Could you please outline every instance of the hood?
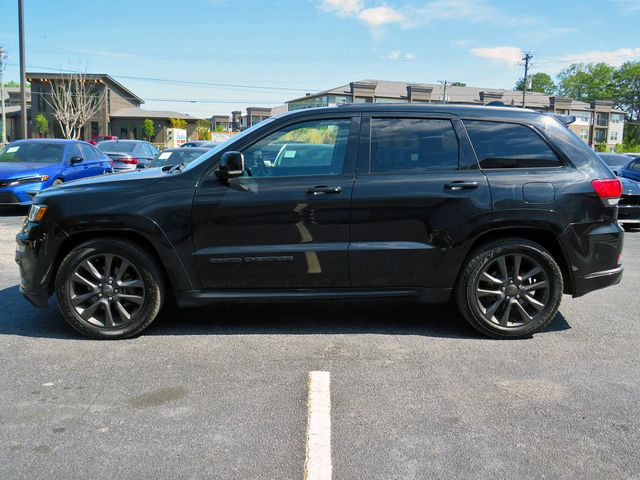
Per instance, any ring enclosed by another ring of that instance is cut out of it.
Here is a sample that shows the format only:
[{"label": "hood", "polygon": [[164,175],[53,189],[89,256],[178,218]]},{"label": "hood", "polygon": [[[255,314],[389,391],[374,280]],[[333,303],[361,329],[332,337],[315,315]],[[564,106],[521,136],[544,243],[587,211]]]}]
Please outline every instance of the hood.
[{"label": "hood", "polygon": [[622,184],[623,194],[626,195],[640,195],[640,182],[635,181],[624,177],[619,177]]},{"label": "hood", "polygon": [[64,183],[54,188],[61,189],[69,189],[97,185],[102,185],[106,186],[111,185],[121,184],[125,182],[138,182],[153,183],[168,175],[159,168],[149,168],[147,169],[141,169],[128,172],[103,175],[92,177]]},{"label": "hood", "polygon": [[58,163],[43,163],[21,162],[0,162],[0,179],[6,180],[41,174],[50,174],[54,171],[59,170],[60,164]]}]

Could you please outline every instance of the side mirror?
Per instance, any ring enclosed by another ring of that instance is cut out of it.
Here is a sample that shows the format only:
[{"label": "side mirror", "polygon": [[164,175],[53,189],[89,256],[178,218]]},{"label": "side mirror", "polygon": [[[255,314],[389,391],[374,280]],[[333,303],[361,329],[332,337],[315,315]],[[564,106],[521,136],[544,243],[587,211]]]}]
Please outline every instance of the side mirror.
[{"label": "side mirror", "polygon": [[74,165],[82,162],[83,160],[83,158],[78,156],[75,156],[70,158],[69,163],[70,165]]},{"label": "side mirror", "polygon": [[230,178],[239,177],[243,175],[245,171],[244,161],[244,157],[242,153],[235,151],[230,151],[223,154],[218,166],[215,171],[217,177],[222,180],[227,180]]}]

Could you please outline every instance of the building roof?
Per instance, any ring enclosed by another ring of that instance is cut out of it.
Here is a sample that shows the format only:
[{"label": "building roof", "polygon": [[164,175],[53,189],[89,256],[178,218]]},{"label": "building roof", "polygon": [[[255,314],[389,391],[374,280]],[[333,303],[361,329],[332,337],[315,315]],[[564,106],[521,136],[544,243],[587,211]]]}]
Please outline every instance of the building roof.
[{"label": "building roof", "polygon": [[[86,73],[84,75],[87,80],[96,80],[111,84],[124,91],[129,98],[137,101],[143,105],[144,100],[125,87],[120,83],[110,76],[106,74],[90,74]],[[30,81],[33,79],[41,79],[52,80],[61,79],[67,77],[69,73],[34,72],[33,72],[27,72],[26,75],[27,80]]]},{"label": "building roof", "polygon": [[[501,98],[495,98],[508,106],[522,106],[522,91],[477,87],[461,87],[448,85],[446,90],[449,103],[483,104],[480,98],[480,92],[501,94]],[[424,87],[432,89],[431,97],[438,101],[444,93],[444,86],[440,84],[425,84],[406,82],[367,79],[355,82],[356,84],[375,85],[374,94],[377,97],[402,100],[407,100],[407,86]],[[528,107],[536,109],[550,108],[550,96],[540,92],[527,92],[526,102]],[[341,86],[288,101],[290,103],[324,95],[351,95],[351,84]],[[572,99],[571,108],[577,110],[591,110],[590,104]]]},{"label": "building roof", "polygon": [[129,108],[124,108],[111,113],[110,116],[113,118],[150,118],[161,119],[178,118],[186,120],[191,120],[195,121],[201,119],[187,114],[171,111],[156,111],[146,110],[134,107]]}]

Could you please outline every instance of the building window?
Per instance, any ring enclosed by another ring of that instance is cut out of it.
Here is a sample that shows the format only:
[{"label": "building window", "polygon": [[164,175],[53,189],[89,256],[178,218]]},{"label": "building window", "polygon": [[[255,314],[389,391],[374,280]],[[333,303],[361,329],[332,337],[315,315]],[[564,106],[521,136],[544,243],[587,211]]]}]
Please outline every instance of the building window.
[{"label": "building window", "polygon": [[588,138],[588,130],[586,129],[580,129],[579,132],[579,137],[584,140],[587,140]]},{"label": "building window", "polygon": [[618,140],[618,131],[611,131],[610,134],[610,141],[614,142]]},{"label": "building window", "polygon": [[622,123],[624,119],[624,115],[618,114],[612,114],[611,117],[611,122],[614,123]]},{"label": "building window", "polygon": [[606,131],[602,130],[596,130],[595,137],[595,142],[600,143],[602,143],[606,142],[607,137],[606,135]]},{"label": "building window", "polygon": [[36,91],[38,111],[43,113],[46,112],[46,108],[47,104],[45,97],[45,88],[41,86],[39,86]]}]

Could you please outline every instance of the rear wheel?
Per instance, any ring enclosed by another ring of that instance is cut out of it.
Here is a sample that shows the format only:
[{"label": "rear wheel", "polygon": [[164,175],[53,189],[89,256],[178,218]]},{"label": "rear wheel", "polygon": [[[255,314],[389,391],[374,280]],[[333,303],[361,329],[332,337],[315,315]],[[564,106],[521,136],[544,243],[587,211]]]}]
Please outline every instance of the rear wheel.
[{"label": "rear wheel", "polygon": [[556,261],[542,246],[524,239],[506,239],[487,243],[471,254],[461,274],[456,289],[456,302],[459,309],[469,323],[480,332],[495,338],[520,338],[528,336],[546,327],[553,319],[559,307],[563,290],[562,274]]},{"label": "rear wheel", "polygon": [[56,295],[60,311],[71,326],[84,335],[98,339],[115,339],[132,337],[138,334],[154,321],[162,305],[163,295],[162,275],[154,259],[137,246],[117,239],[101,239],[86,242],[73,249],[65,258],[61,264],[56,277]]}]

